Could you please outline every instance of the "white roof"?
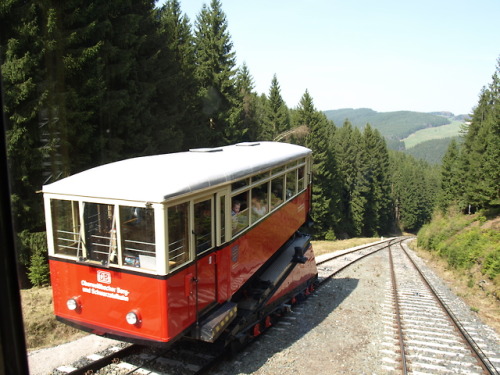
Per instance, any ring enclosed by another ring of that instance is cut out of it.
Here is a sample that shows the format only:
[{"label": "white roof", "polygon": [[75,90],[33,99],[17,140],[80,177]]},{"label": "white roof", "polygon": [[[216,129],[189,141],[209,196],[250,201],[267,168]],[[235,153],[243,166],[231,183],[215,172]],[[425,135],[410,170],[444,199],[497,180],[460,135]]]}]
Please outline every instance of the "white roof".
[{"label": "white roof", "polygon": [[59,194],[158,203],[171,197],[231,181],[250,174],[259,172],[284,162],[290,161],[310,154],[311,150],[301,146],[291,144],[275,142],[258,142],[254,143],[244,143],[212,149],[197,149],[184,152],[134,158],[99,166],[44,186],[43,193]]}]

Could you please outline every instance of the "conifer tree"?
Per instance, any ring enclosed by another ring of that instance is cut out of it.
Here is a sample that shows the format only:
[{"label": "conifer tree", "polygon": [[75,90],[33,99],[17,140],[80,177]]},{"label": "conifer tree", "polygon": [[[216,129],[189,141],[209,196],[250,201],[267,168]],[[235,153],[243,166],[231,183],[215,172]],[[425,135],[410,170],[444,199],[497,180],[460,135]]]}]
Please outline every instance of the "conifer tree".
[{"label": "conifer tree", "polygon": [[236,123],[231,123],[231,111],[237,98],[234,82],[235,70],[235,55],[229,32],[225,14],[222,10],[220,1],[212,0],[208,8],[205,4],[195,22],[195,47],[196,75],[200,85],[199,95],[202,101],[202,111],[204,118],[203,122],[211,128],[211,136],[209,142],[213,145],[227,144],[231,142],[231,135],[235,132],[230,128],[240,126]]},{"label": "conifer tree", "polygon": [[4,108],[7,124],[6,136],[7,140],[7,155],[9,160],[13,192],[11,196],[13,213],[17,233],[26,230],[35,230],[42,225],[43,211],[36,193],[42,185],[42,159],[50,145],[43,145],[41,128],[44,124],[38,117],[45,105],[47,90],[43,82],[46,71],[44,67],[44,50],[46,46],[43,37],[43,25],[47,22],[38,3],[14,0],[0,6],[0,57],[3,82]]},{"label": "conifer tree", "polygon": [[349,217],[352,222],[353,235],[357,236],[361,235],[364,227],[367,199],[367,195],[369,190],[368,169],[366,153],[364,151],[362,135],[358,128],[354,128],[351,137],[352,146],[354,149],[352,175],[350,179],[352,182],[349,193],[350,199],[349,203],[350,207],[349,212]]},{"label": "conifer tree", "polygon": [[261,127],[257,117],[258,105],[258,99],[256,94],[254,91],[254,82],[247,65],[244,63],[238,70],[235,83],[238,96],[238,100],[232,113],[234,117],[231,119],[231,123],[239,126],[232,126],[234,133],[231,137],[233,142],[252,141],[258,140],[261,132]]},{"label": "conifer tree", "polygon": [[159,41],[156,37],[157,24],[153,17],[154,0],[142,0],[133,2],[118,2],[108,3],[110,8],[103,15],[103,20],[108,26],[105,36],[106,42],[103,47],[100,58],[104,61],[104,80],[106,84],[106,90],[100,118],[102,128],[107,130],[101,135],[102,145],[102,157],[107,161],[130,157],[157,153],[159,147],[157,130],[163,125],[163,121],[155,113],[162,104],[156,90],[156,83],[159,78],[162,67],[158,60]]},{"label": "conifer tree", "polygon": [[500,116],[499,112],[500,92],[500,58],[490,85],[482,90],[478,104],[473,112],[471,121],[464,138],[461,155],[461,163],[460,167],[464,180],[463,197],[464,205],[462,209],[470,207],[474,209],[485,208],[500,204],[500,164],[498,147],[500,143],[499,122]]},{"label": "conifer tree", "polygon": [[281,95],[281,91],[276,74],[274,74],[269,91],[269,95],[267,103],[266,116],[264,123],[264,138],[270,140],[274,140],[283,135],[283,133],[291,128],[289,112],[287,107]]},{"label": "conifer tree", "polygon": [[461,198],[463,189],[462,180],[460,177],[461,174],[459,168],[460,157],[459,148],[456,140],[452,139],[442,160],[441,169],[441,183],[439,193],[437,198],[438,206],[444,213],[450,205],[458,203]]},{"label": "conifer tree", "polygon": [[341,128],[336,131],[333,144],[335,145],[334,150],[338,166],[339,178],[337,183],[340,188],[340,203],[339,201],[340,218],[339,229],[342,237],[353,236],[353,224],[351,212],[351,204],[352,192],[355,183],[356,169],[356,143],[353,137],[353,126],[347,119]]},{"label": "conifer tree", "polygon": [[[194,40],[189,22],[189,18],[181,12],[179,0],[170,0],[159,10],[160,26],[160,42],[162,46],[160,52],[164,55],[161,61],[161,65],[163,73],[159,78],[158,85],[158,95],[164,99],[164,112],[161,116],[165,125],[170,124],[161,131],[166,135],[160,138],[177,141],[179,149],[189,149],[203,146],[208,136],[209,128],[202,124],[201,109],[201,102],[198,97],[198,84],[195,77],[195,71]],[[164,144],[160,146],[160,152],[170,152],[175,151],[174,145]],[[182,132],[182,143],[179,136],[171,137],[178,132]]]},{"label": "conifer tree", "polygon": [[338,205],[339,198],[338,193],[335,187],[335,179],[337,174],[335,158],[330,148],[330,142],[333,136],[334,128],[333,124],[327,120],[325,115],[317,111],[314,106],[312,98],[306,89],[299,103],[297,110],[297,118],[298,124],[304,125],[309,128],[308,134],[305,145],[313,150],[313,164],[312,168],[314,184],[312,189],[312,205],[313,219],[315,223],[314,230],[318,237],[332,239],[336,238],[335,229],[339,217],[336,209]]},{"label": "conifer tree", "polygon": [[366,156],[366,178],[368,182],[368,188],[366,194],[366,203],[363,233],[366,237],[388,232],[392,221],[390,213],[391,211],[390,188],[389,169],[389,157],[385,141],[377,129],[373,130],[369,124],[365,128],[363,134],[363,152]]},{"label": "conifer tree", "polygon": [[391,151],[390,155],[391,169],[392,172],[391,181],[393,188],[392,196],[394,201],[395,217],[397,224],[401,229],[409,231],[416,231],[424,224],[430,220],[435,206],[435,199],[439,183],[439,178],[438,169],[433,169],[425,162],[420,160],[418,161],[412,157],[401,152]]}]

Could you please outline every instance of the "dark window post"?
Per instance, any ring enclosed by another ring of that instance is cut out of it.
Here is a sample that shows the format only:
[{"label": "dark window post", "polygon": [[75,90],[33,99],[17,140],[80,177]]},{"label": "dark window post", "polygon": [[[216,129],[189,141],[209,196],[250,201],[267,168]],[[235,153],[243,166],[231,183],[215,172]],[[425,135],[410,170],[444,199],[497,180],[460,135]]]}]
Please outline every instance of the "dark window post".
[{"label": "dark window post", "polygon": [[16,254],[14,244],[14,236],[11,211],[9,178],[7,163],[5,131],[6,127],[3,109],[3,92],[1,88],[1,74],[0,77],[0,108],[3,112],[0,116],[0,219],[0,299],[1,303],[0,312],[0,374],[29,374],[21,306],[17,269]]}]

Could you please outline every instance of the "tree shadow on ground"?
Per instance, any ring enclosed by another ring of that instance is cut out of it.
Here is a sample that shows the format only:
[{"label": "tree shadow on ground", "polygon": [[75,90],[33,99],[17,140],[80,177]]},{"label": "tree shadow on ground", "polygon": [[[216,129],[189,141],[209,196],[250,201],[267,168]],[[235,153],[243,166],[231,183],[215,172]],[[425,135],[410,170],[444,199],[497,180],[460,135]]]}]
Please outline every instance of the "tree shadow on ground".
[{"label": "tree shadow on ground", "polygon": [[[291,346],[296,342],[326,319],[357,287],[359,283],[359,279],[349,278],[341,278],[337,279],[332,279],[305,300],[294,306],[291,313],[283,318],[267,331],[258,337],[242,350],[213,370],[208,374],[217,374],[228,373],[227,370],[221,372],[221,366],[234,366],[234,373],[250,374],[255,372],[265,364],[273,355],[282,351]],[[252,361],[245,361],[244,357],[256,350],[265,352],[258,347],[262,340],[268,340],[272,340],[272,345],[266,345],[266,349],[265,353],[258,357],[252,355]],[[288,320],[287,316],[293,317],[293,320]],[[286,326],[279,323],[286,321]],[[286,329],[285,333],[282,332]]]}]

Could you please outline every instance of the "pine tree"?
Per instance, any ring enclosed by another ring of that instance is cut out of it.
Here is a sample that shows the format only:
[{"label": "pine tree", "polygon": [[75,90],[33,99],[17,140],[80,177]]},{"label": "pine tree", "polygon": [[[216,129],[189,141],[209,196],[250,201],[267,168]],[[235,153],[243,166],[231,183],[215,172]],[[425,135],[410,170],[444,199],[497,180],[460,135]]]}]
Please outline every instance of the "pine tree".
[{"label": "pine tree", "polygon": [[208,8],[205,4],[195,22],[195,46],[196,76],[200,85],[199,95],[203,103],[202,111],[204,118],[203,122],[212,129],[209,142],[212,146],[230,143],[234,128],[240,125],[236,123],[231,123],[231,110],[237,101],[237,97],[234,83],[235,69],[235,54],[232,50],[233,46],[228,30],[228,26],[225,15],[222,10],[220,1],[212,0]]},{"label": "pine tree", "polygon": [[313,163],[312,170],[314,183],[312,189],[312,205],[313,219],[315,223],[314,230],[316,235],[320,238],[325,238],[332,239],[336,238],[335,229],[338,219],[338,215],[336,209],[339,198],[334,182],[337,174],[335,158],[331,151],[329,142],[333,136],[334,127],[326,118],[323,114],[317,111],[314,106],[312,98],[306,89],[299,103],[297,111],[297,118],[298,124],[307,126],[309,130],[305,145],[313,150]]},{"label": "pine tree", "polygon": [[459,163],[460,159],[459,147],[456,140],[452,139],[442,160],[441,169],[441,184],[437,200],[438,206],[443,213],[450,205],[458,203],[462,194],[463,188],[462,181],[460,177]]},{"label": "pine tree", "polygon": [[38,230],[43,224],[43,211],[36,193],[40,188],[43,182],[42,175],[42,160],[47,150],[42,141],[42,133],[40,128],[43,124],[39,116],[46,103],[47,89],[43,82],[46,71],[44,67],[44,54],[45,42],[43,38],[43,26],[46,22],[40,4],[16,0],[0,6],[0,57],[3,82],[4,102],[4,109],[7,122],[6,136],[7,140],[7,155],[9,160],[13,193],[11,196],[13,213],[17,233],[26,230]]},{"label": "pine tree", "polygon": [[439,184],[439,168],[432,169],[426,162],[420,160],[418,161],[411,156],[393,150],[390,154],[392,176],[391,177],[392,189],[395,211],[395,216],[397,224],[401,229],[409,231],[416,231],[424,224],[430,220],[435,206],[435,199]]},{"label": "pine tree", "polygon": [[231,121],[232,124],[240,124],[232,129],[235,131],[231,138],[233,142],[252,141],[258,140],[261,132],[260,124],[257,117],[258,99],[256,94],[254,91],[254,82],[247,65],[244,63],[238,70],[236,80],[236,88],[238,95],[238,100],[235,107],[232,112],[234,117]]},{"label": "pine tree", "polygon": [[100,116],[102,129],[106,131],[101,134],[102,150],[102,158],[106,161],[121,159],[125,157],[130,157],[157,153],[159,138],[155,131],[163,125],[163,120],[153,112],[162,104],[159,100],[156,90],[156,84],[159,77],[158,55],[159,41],[156,37],[157,24],[154,18],[154,1],[143,0],[129,3],[125,2],[119,2],[108,3],[109,10],[102,14],[103,20],[107,26],[105,37],[106,42],[103,47],[100,57],[104,63],[104,80],[106,84],[106,92]]},{"label": "pine tree", "polygon": [[[165,125],[161,132],[163,134],[162,139],[174,141],[179,149],[189,149],[203,146],[208,136],[209,128],[202,125],[201,108],[201,102],[198,97],[198,84],[195,77],[194,39],[191,30],[188,17],[182,14],[178,0],[170,0],[159,10],[160,28],[160,38],[162,46],[160,53],[162,54],[160,66],[163,72],[159,78],[158,85],[158,94],[163,100],[163,106],[164,112],[161,116]],[[161,152],[171,152],[175,150],[174,146],[164,142],[160,147]],[[182,143],[180,141],[178,132],[182,132]],[[172,134],[178,135],[172,138]]]},{"label": "pine tree", "polygon": [[373,130],[369,124],[365,128],[363,134],[363,152],[366,156],[366,170],[367,174],[368,188],[366,195],[366,202],[363,232],[364,236],[371,236],[389,232],[392,219],[390,214],[391,210],[389,170],[389,157],[385,141],[377,130]]},{"label": "pine tree", "polygon": [[499,125],[500,79],[500,58],[496,70],[492,78],[492,83],[481,92],[478,104],[473,111],[472,119],[466,131],[462,148],[460,169],[463,174],[464,182],[463,204],[462,209],[475,209],[491,207],[500,203],[500,166],[498,146],[500,145]]},{"label": "pine tree", "polygon": [[354,151],[354,155],[352,155],[354,162],[352,170],[353,174],[350,178],[352,182],[349,193],[350,197],[350,203],[349,217],[352,222],[353,235],[358,236],[362,234],[364,226],[367,201],[367,195],[369,190],[368,169],[366,153],[364,152],[362,135],[358,128],[354,128],[351,136],[351,140]]},{"label": "pine tree", "polygon": [[353,235],[354,229],[351,212],[351,205],[352,191],[355,183],[356,165],[356,145],[353,139],[353,126],[347,119],[341,128],[336,131],[333,144],[335,145],[334,150],[338,165],[339,177],[337,183],[340,188],[340,197],[339,208],[341,216],[340,225],[339,229],[342,237],[347,237]]},{"label": "pine tree", "polygon": [[269,96],[266,111],[266,117],[264,123],[265,131],[264,136],[266,139],[273,140],[282,138],[286,135],[284,133],[290,129],[290,118],[288,109],[281,95],[281,91],[276,74],[274,74],[269,91]]}]

